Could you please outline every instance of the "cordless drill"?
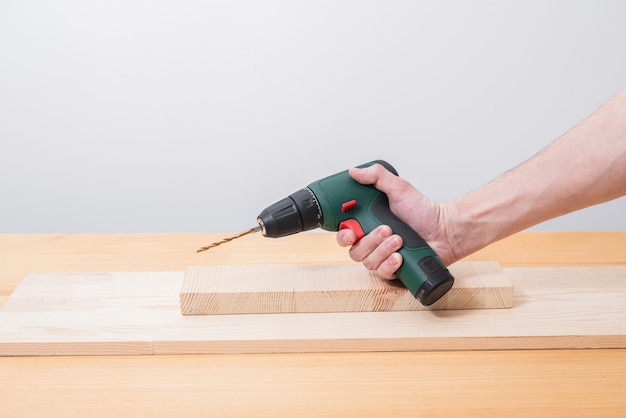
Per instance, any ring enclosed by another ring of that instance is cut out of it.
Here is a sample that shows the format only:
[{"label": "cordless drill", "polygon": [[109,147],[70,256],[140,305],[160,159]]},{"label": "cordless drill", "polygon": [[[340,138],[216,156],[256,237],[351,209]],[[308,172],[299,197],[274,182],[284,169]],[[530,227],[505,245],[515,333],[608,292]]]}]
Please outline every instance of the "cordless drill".
[{"label": "cordless drill", "polygon": [[[424,239],[391,212],[387,195],[370,185],[363,185],[351,178],[346,170],[314,182],[263,210],[256,220],[264,237],[277,238],[317,228],[333,231],[347,228],[355,232],[357,241],[380,225],[385,224],[391,227],[392,231],[402,237],[403,245],[399,252],[403,258],[403,262],[395,275],[424,306],[430,305],[442,297],[452,286],[454,281],[453,277]],[[378,160],[358,166],[362,168],[378,163],[397,176],[396,170],[385,161]]]}]

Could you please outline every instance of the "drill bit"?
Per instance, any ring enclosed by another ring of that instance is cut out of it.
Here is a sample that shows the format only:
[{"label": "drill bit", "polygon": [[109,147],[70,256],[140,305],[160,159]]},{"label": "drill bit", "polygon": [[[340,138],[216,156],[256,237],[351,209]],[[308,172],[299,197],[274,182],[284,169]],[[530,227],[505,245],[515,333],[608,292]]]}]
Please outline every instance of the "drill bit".
[{"label": "drill bit", "polygon": [[261,225],[254,227],[247,230],[238,234],[221,240],[222,241],[215,242],[207,246],[199,248],[196,253],[198,253],[231,241],[233,240],[249,234],[257,232],[261,230]]}]

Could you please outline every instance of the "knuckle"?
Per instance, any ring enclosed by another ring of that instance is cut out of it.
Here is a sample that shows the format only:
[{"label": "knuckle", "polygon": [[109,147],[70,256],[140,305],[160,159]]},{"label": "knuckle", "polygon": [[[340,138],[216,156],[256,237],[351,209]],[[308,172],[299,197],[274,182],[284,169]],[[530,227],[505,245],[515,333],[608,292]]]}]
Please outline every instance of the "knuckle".
[{"label": "knuckle", "polygon": [[387,261],[383,263],[379,269],[381,271],[381,275],[386,279],[390,279],[394,276],[395,269],[389,265],[389,261],[388,263]]},{"label": "knuckle", "polygon": [[362,263],[368,270],[373,271],[378,269],[380,265],[367,258],[363,260],[362,259]]},{"label": "knuckle", "polygon": [[382,267],[378,269],[377,270],[377,274],[383,279],[384,279],[388,280],[392,278],[392,274],[388,272]]},{"label": "knuckle", "polygon": [[394,272],[386,265],[382,266],[381,267],[379,270],[382,270],[381,273],[380,273],[383,278],[389,280],[393,277]]},{"label": "knuckle", "polygon": [[349,255],[352,260],[358,262],[359,262],[363,261],[363,257],[364,258],[355,246],[352,246],[349,251]]}]

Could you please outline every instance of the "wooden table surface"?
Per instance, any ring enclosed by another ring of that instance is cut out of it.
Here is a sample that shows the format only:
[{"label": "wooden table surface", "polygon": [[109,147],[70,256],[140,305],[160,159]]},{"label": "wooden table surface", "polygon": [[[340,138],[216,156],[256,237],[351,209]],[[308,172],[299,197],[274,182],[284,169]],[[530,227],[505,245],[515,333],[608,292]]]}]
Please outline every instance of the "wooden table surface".
[{"label": "wooden table surface", "polygon": [[[83,417],[310,416],[429,416],[498,417],[578,416],[609,417],[626,416],[626,350],[544,350],[426,352],[221,355],[21,357],[0,357],[0,417]],[[332,233],[307,233],[276,240],[253,235],[201,254],[194,253],[196,248],[222,238],[227,234],[0,234],[0,306],[4,303],[27,272],[172,271],[183,271],[189,264],[234,263],[349,263],[346,249],[337,247]],[[626,265],[626,232],[527,232],[514,235],[469,257],[465,261],[498,261],[503,267],[526,266],[589,266]]]}]

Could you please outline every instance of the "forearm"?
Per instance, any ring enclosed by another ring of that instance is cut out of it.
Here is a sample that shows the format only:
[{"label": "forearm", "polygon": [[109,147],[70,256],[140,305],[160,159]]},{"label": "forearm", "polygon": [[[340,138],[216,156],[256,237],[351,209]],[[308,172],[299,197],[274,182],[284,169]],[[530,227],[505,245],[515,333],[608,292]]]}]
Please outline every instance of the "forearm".
[{"label": "forearm", "polygon": [[450,220],[446,227],[457,259],[464,257],[493,242],[549,219],[626,195],[626,89],[613,98],[584,121],[552,143],[529,160],[476,191],[443,205],[445,219]]}]

